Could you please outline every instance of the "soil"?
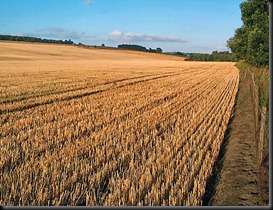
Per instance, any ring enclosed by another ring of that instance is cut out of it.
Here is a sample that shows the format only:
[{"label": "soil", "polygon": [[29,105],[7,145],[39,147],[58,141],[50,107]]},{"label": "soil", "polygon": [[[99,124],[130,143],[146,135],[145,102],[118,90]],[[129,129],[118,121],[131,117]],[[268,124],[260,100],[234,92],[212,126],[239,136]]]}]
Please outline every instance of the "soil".
[{"label": "soil", "polygon": [[237,102],[235,108],[235,113],[230,123],[223,145],[218,162],[214,170],[212,179],[208,185],[205,196],[204,205],[215,206],[257,206],[266,205],[264,201],[264,194],[258,188],[258,183],[259,179],[257,167],[256,147],[255,140],[255,119],[253,113],[252,101],[250,91],[249,81],[246,73],[240,70],[240,80],[239,89],[237,97]]}]

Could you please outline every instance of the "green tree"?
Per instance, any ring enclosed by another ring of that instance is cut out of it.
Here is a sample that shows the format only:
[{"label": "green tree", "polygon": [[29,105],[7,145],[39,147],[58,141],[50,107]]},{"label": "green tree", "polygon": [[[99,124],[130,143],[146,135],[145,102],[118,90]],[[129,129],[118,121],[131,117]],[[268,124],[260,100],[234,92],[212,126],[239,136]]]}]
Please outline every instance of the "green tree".
[{"label": "green tree", "polygon": [[161,53],[162,53],[162,49],[160,48],[156,48],[156,52]]},{"label": "green tree", "polygon": [[243,24],[241,28],[236,29],[234,36],[227,41],[227,45],[238,59],[246,60],[249,64],[260,67],[269,65],[269,0],[248,0],[241,3],[240,6]]}]

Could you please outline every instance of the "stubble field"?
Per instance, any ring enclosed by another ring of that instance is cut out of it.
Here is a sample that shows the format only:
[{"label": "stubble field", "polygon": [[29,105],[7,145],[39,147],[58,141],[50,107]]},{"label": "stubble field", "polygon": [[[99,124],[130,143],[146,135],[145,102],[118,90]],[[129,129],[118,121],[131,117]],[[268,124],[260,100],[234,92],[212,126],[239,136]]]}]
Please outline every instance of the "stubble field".
[{"label": "stubble field", "polygon": [[216,160],[233,109],[239,82],[239,71],[233,63],[211,62],[187,62],[178,57],[157,54],[103,49],[87,49],[74,46],[4,42],[0,42],[0,186],[0,205],[88,205],[95,206],[138,205],[167,206],[201,205],[207,181],[211,173],[213,165]]}]

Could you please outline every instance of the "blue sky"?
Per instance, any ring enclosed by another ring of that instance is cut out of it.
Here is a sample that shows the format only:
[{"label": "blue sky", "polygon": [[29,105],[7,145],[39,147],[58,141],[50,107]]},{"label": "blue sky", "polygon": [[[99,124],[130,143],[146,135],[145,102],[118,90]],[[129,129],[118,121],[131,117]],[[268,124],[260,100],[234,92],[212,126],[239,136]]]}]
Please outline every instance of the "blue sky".
[{"label": "blue sky", "polygon": [[234,35],[234,30],[242,26],[241,15],[239,4],[245,0],[0,0],[0,34],[5,34],[31,36],[55,39],[71,39],[76,43],[80,42],[85,44],[96,45],[100,45],[103,43],[107,46],[111,46],[115,47],[120,44],[137,44],[149,48],[161,47],[165,51],[195,52],[206,53],[210,53],[215,50],[221,51],[227,50],[226,41]]}]

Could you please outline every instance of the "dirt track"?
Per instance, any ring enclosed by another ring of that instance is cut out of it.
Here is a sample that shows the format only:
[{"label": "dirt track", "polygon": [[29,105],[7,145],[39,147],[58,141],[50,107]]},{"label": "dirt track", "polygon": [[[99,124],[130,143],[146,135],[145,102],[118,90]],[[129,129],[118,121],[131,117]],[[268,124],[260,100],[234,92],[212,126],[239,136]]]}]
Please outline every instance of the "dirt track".
[{"label": "dirt track", "polygon": [[240,81],[239,90],[235,115],[230,126],[230,131],[228,135],[227,144],[224,149],[224,156],[220,162],[218,167],[223,168],[218,176],[218,183],[216,187],[216,192],[209,205],[218,206],[261,206],[257,183],[257,161],[255,151],[255,124],[249,84],[245,75],[244,72],[240,72]]}]

